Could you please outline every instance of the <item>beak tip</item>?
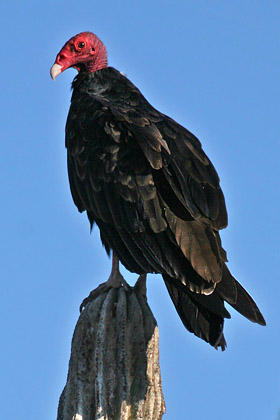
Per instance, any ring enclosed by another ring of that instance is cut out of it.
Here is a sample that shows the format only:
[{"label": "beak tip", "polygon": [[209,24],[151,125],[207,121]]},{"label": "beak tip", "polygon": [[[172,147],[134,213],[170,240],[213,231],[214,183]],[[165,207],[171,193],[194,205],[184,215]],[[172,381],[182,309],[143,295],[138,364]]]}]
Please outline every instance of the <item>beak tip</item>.
[{"label": "beak tip", "polygon": [[56,63],[54,63],[50,70],[50,74],[51,78],[55,81],[57,76],[62,72],[62,66]]}]

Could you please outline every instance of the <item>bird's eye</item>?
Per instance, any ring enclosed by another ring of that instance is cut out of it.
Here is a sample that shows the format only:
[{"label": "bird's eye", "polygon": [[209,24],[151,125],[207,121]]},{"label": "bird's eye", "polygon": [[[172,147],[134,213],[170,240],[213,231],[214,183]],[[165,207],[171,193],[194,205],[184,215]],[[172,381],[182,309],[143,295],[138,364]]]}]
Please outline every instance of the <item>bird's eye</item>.
[{"label": "bird's eye", "polygon": [[83,48],[85,47],[85,43],[83,42],[79,42],[78,44],[78,48],[82,49]]}]

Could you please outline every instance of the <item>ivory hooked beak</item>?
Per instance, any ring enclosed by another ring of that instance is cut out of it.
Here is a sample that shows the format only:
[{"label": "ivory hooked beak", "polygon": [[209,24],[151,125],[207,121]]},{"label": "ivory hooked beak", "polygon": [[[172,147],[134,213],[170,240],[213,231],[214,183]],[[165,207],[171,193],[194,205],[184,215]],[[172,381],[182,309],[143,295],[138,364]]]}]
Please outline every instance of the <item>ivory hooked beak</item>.
[{"label": "ivory hooked beak", "polygon": [[50,74],[52,79],[55,81],[56,77],[61,73],[62,66],[56,63],[54,63],[50,70]]}]

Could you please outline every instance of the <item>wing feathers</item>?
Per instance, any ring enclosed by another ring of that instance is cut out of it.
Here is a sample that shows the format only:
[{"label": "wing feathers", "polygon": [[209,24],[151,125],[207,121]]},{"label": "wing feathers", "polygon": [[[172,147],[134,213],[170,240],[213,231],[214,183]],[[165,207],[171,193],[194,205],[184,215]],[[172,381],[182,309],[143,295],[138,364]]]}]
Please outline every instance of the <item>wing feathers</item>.
[{"label": "wing feathers", "polygon": [[113,68],[106,68],[91,74],[79,74],[73,84],[74,89],[66,129],[66,143],[68,154],[68,171],[72,196],[80,212],[86,210],[91,224],[96,222],[100,229],[101,239],[108,253],[113,249],[127,268],[140,274],[150,272],[161,273],[177,311],[186,328],[214,346],[224,349],[226,344],[223,334],[223,319],[231,317],[224,306],[224,300],[250,320],[264,325],[265,321],[255,303],[245,290],[231,275],[225,264],[226,254],[222,247],[218,230],[227,226],[227,215],[225,202],[216,170],[204,152],[198,139],[186,129],[152,107],[133,84]]},{"label": "wing feathers", "polygon": [[210,283],[214,284],[221,281],[222,273],[222,267],[220,259],[220,255],[216,238],[211,229],[206,225],[200,222],[194,221],[189,222],[177,218],[167,207],[164,212],[170,228],[174,235],[177,243],[183,253],[197,273],[204,279]]}]

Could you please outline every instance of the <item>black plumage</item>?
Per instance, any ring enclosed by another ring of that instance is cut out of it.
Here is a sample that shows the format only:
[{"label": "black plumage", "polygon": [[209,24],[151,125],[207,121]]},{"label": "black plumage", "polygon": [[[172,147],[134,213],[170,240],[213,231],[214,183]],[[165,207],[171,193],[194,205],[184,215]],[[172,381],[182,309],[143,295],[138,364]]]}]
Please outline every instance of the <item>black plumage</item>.
[{"label": "black plumage", "polygon": [[203,151],[199,140],[192,134],[173,120],[154,109],[145,99],[138,89],[124,76],[113,68],[108,67],[89,74],[80,74],[74,79],[72,100],[66,126],[66,145],[68,153],[68,170],[72,196],[80,212],[86,210],[91,224],[97,224],[101,232],[101,239],[107,251],[113,249],[126,268],[137,273],[161,273],[179,315],[186,328],[214,346],[226,346],[222,331],[224,318],[231,317],[223,304],[224,299],[253,322],[264,324],[264,320],[253,300],[231,275],[226,266],[226,252],[222,249],[218,230],[227,226],[227,215],[223,193],[220,188],[218,176],[212,164]]},{"label": "black plumage", "polygon": [[[226,344],[223,334],[224,318],[231,318],[224,305],[224,300],[250,320],[264,325],[265,321],[254,301],[230,273],[226,265],[227,258],[220,239],[219,230],[227,226],[227,211],[217,172],[204,152],[198,139],[186,129],[170,118],[153,108],[134,85],[122,74],[111,67],[101,66],[93,71],[85,71],[84,64],[74,64],[79,71],[73,82],[73,93],[66,128],[66,141],[70,187],[73,199],[80,212],[86,211],[92,227],[96,223],[100,230],[101,240],[109,254],[112,249],[127,269],[138,274],[158,273],[162,275],[172,300],[181,319],[186,328],[212,345],[224,349]],[[66,45],[58,57],[55,66],[60,66],[64,58]]]}]

